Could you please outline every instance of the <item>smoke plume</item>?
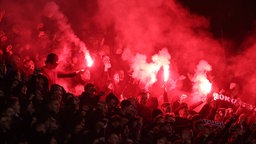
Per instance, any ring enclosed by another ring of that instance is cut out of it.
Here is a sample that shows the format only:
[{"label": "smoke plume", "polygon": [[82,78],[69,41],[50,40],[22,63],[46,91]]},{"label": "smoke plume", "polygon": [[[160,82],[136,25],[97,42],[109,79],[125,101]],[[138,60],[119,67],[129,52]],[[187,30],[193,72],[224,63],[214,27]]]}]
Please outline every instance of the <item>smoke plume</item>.
[{"label": "smoke plume", "polygon": [[194,102],[201,101],[205,101],[207,94],[209,94],[210,93],[212,89],[212,85],[210,81],[207,78],[207,72],[209,72],[213,69],[212,68],[207,62],[208,61],[201,60],[197,66],[194,76],[192,80],[194,84],[193,87],[192,101],[196,101]]},{"label": "smoke plume", "polygon": [[[71,71],[80,69],[86,67],[85,55],[91,53],[97,56],[104,54],[109,56],[112,62],[112,68],[116,67],[125,69],[127,73],[131,73],[133,78],[140,81],[144,87],[150,87],[155,83],[160,82],[158,75],[163,66],[169,66],[170,72],[170,76],[166,83],[171,83],[178,86],[174,88],[183,94],[184,84],[191,83],[193,89],[195,82],[189,76],[193,76],[197,75],[198,65],[203,59],[211,67],[211,71],[207,71],[207,77],[212,83],[212,88],[216,91],[223,88],[225,89],[230,82],[234,81],[238,83],[240,87],[240,97],[251,102],[255,99],[255,92],[253,87],[255,82],[255,77],[254,62],[256,58],[254,52],[256,48],[255,43],[256,32],[251,32],[244,44],[241,52],[236,55],[229,54],[225,47],[229,45],[228,40],[223,39],[219,40],[214,38],[209,30],[212,23],[211,19],[193,13],[182,5],[179,1],[173,0],[156,0],[152,1],[144,0],[92,0],[60,1],[39,0],[35,1],[31,0],[24,1],[6,0],[0,1],[0,30],[9,38],[6,42],[12,44],[14,53],[18,55],[23,59],[29,57],[35,61],[37,67],[43,66],[45,58],[49,52],[54,52],[58,54],[60,58],[60,65],[59,69],[65,71],[69,70]],[[70,82],[63,83],[68,90],[71,87]],[[186,83],[178,79],[182,76],[186,78]],[[100,64],[95,61],[92,67]],[[1,42],[1,46],[6,45]]]}]

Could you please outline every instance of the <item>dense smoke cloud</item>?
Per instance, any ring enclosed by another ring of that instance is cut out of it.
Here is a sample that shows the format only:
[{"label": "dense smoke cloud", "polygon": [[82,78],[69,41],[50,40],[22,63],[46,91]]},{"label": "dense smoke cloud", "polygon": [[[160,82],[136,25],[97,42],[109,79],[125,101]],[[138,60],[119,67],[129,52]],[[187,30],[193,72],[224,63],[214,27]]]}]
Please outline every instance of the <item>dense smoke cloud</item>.
[{"label": "dense smoke cloud", "polygon": [[127,55],[129,56],[125,58],[123,57],[125,60],[129,60],[130,62],[130,66],[132,70],[132,76],[133,78],[141,81],[142,88],[148,89],[150,87],[157,81],[157,74],[160,70],[162,68],[167,65],[168,66],[170,65],[170,61],[171,57],[166,48],[164,48],[158,52],[158,54],[153,55],[150,62],[147,62],[147,58],[146,55],[141,54],[137,53],[134,57],[131,55]]},{"label": "dense smoke cloud", "polygon": [[244,42],[243,46],[246,47],[246,50],[244,51],[239,55],[238,55],[231,60],[232,65],[229,67],[231,72],[233,72],[235,78],[233,81],[238,83],[240,88],[242,91],[242,92],[238,94],[241,94],[243,100],[250,103],[256,104],[256,94],[255,90],[256,76],[255,64],[256,56],[255,52],[256,50],[256,32],[255,30],[253,34],[248,37],[247,41]]},{"label": "dense smoke cloud", "polygon": [[207,73],[211,71],[212,71],[212,67],[206,62],[208,61],[201,60],[198,64],[196,69],[195,72],[193,79],[192,77],[193,84],[194,82],[193,89],[193,101],[198,101],[198,99],[201,99],[203,101],[205,100],[207,95],[210,93],[212,86],[212,85],[209,81],[207,77]]},{"label": "dense smoke cloud", "polygon": [[[172,64],[176,71],[171,71],[175,75],[174,79],[178,79],[179,75],[186,75],[189,73],[193,75],[195,69],[200,60],[204,59],[210,63],[214,67],[218,67],[218,70],[213,72],[215,72],[216,80],[225,67],[225,53],[219,42],[213,39],[207,31],[209,24],[208,20],[202,17],[190,13],[175,1],[158,0],[150,2],[146,1],[115,1],[117,0],[108,1],[104,1],[99,1],[99,17],[100,24],[105,26],[114,24],[117,32],[123,39],[124,47],[123,58],[127,59],[128,58],[139,66],[141,62],[134,62],[137,58],[139,53],[141,57],[145,56],[144,60],[150,59],[153,54],[163,47],[167,47],[172,57]],[[134,70],[134,66],[130,67]]]},{"label": "dense smoke cloud", "polygon": [[[37,68],[43,67],[46,56],[51,52],[53,52],[59,55],[60,64],[57,68],[61,71],[73,71],[81,69],[86,67],[86,63],[84,55],[89,53],[84,42],[76,35],[71,26],[69,20],[62,11],[60,6],[56,2],[52,1],[47,2],[33,1],[27,1],[27,3],[22,3],[14,1],[4,1],[2,7],[5,13],[2,19],[3,21],[1,24],[1,30],[3,29],[6,34],[8,38],[8,44],[12,44],[14,53],[23,59],[33,59],[35,62]],[[71,87],[69,82],[65,81],[60,83],[66,88]]]},{"label": "dense smoke cloud", "polygon": [[217,62],[222,61],[223,54],[223,50],[217,41],[213,40],[206,30],[209,24],[205,18],[194,15],[191,14],[180,5],[173,1],[159,0],[151,2],[145,1],[115,1],[117,0],[107,1],[99,1],[101,15],[99,17],[103,24],[110,24],[114,23],[117,33],[123,37],[125,48],[132,49],[133,53],[139,52],[150,56],[167,44],[169,50],[173,53],[175,59],[179,60],[185,66],[184,69],[193,71],[198,61],[203,58],[207,58],[213,62]]},{"label": "dense smoke cloud", "polygon": [[40,48],[36,46],[37,40],[37,34],[35,33],[37,29],[37,26],[40,22],[42,13],[42,9],[40,6],[41,4],[44,5],[42,2],[38,1],[38,3],[32,1],[28,3],[24,3],[16,1],[2,1],[1,4],[1,8],[5,13],[5,14],[2,19],[1,26],[1,30],[8,36],[8,40],[7,41],[13,45],[14,45],[14,51],[18,53],[21,56],[29,55],[29,53],[33,53],[34,56],[38,54],[38,52],[37,52]]},{"label": "dense smoke cloud", "polygon": [[[229,55],[223,46],[229,46],[229,40],[221,39],[221,41],[215,40],[209,32],[209,21],[203,17],[192,14],[175,1],[158,0],[150,2],[146,1],[120,1],[114,0],[108,1],[99,1],[99,17],[100,24],[106,27],[110,25],[115,25],[115,29],[123,40],[124,49],[130,49],[128,50],[124,50],[123,57],[127,58],[128,56],[131,60],[135,60],[133,56],[137,57],[137,54],[144,54],[150,60],[151,55],[163,47],[168,47],[168,50],[172,56],[172,66],[176,68],[172,73],[177,75],[176,80],[179,75],[193,75],[197,65],[203,58],[212,66],[212,70],[208,76],[214,87],[212,91],[218,91],[219,89],[226,88],[233,79],[242,79],[235,82],[239,85],[244,85],[242,90],[252,98],[254,94],[251,82],[255,81],[255,73],[253,69],[253,64],[252,60],[255,60],[253,49],[245,46],[248,50],[235,58]],[[246,97],[240,96],[242,93],[237,94],[246,101]],[[251,60],[247,60],[248,56]],[[242,75],[239,71],[242,71]],[[245,84],[244,81],[248,81]]]},{"label": "dense smoke cloud", "polygon": [[[153,80],[149,82],[148,76],[146,72],[152,73],[143,69],[157,63],[152,58],[165,48],[167,62],[170,66],[170,77],[168,81],[173,86],[183,92],[184,86],[189,82],[193,82],[192,77],[195,73],[198,65],[201,60],[205,60],[211,66],[212,71],[208,72],[207,76],[209,80],[213,85],[213,90],[218,90],[227,86],[231,81],[235,81],[241,85],[244,95],[249,96],[251,101],[256,97],[253,88],[255,80],[254,60],[256,59],[254,52],[256,50],[255,43],[255,33],[244,43],[245,51],[236,56],[231,56],[226,53],[223,43],[213,38],[209,30],[211,21],[203,16],[192,14],[177,1],[173,0],[156,0],[152,1],[142,0],[100,0],[96,1],[90,0],[83,1],[77,0],[73,2],[63,1],[35,1],[29,0],[22,2],[11,0],[5,0],[0,3],[1,16],[0,20],[1,30],[5,32],[13,46],[13,51],[23,58],[29,57],[35,61],[37,67],[43,66],[46,55],[50,52],[56,52],[60,57],[62,64],[60,70],[76,70],[86,66],[84,58],[84,54],[91,51],[95,56],[109,55],[111,61],[118,61],[118,67],[127,67],[134,78],[139,80],[146,84],[151,85],[157,80],[157,74],[161,66],[153,70],[154,76]],[[115,68],[116,64],[112,63],[112,67]]]},{"label": "dense smoke cloud", "polygon": [[[62,64],[66,65],[65,60],[70,59],[70,57],[74,57],[73,51],[76,51],[77,55],[82,52],[85,54],[86,53],[88,53],[88,51],[84,42],[79,39],[74,33],[65,15],[59,10],[59,6],[54,2],[49,2],[45,5],[44,10],[44,16],[55,22],[56,22],[56,28],[57,32],[56,33],[57,37],[56,40],[58,41],[59,45],[56,49],[55,52],[62,56],[61,58]],[[85,65],[85,64],[82,57],[82,61],[80,61],[79,65],[81,67],[80,65]]]}]

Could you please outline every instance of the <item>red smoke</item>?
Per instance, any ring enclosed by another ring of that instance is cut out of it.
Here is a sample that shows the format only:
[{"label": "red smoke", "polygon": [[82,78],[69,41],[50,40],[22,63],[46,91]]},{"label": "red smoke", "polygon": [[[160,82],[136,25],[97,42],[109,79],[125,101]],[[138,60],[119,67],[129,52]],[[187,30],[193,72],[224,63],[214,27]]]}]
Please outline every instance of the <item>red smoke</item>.
[{"label": "red smoke", "polygon": [[255,92],[256,76],[255,64],[256,56],[255,52],[256,50],[256,32],[255,29],[251,36],[248,37],[247,41],[244,42],[243,47],[247,48],[246,49],[246,50],[242,52],[231,60],[232,64],[229,68],[230,68],[230,71],[232,71],[235,78],[233,81],[238,83],[242,90],[240,94],[242,99],[246,102],[254,104],[256,104],[256,90]]},{"label": "red smoke", "polygon": [[[171,94],[170,97],[178,97],[183,93],[189,94],[193,95],[197,82],[206,83],[209,87],[211,82],[212,91],[218,91],[223,88],[226,89],[230,82],[234,81],[241,86],[241,90],[240,97],[251,102],[255,101],[256,95],[255,96],[254,85],[256,81],[254,62],[256,58],[254,51],[256,50],[255,41],[256,33],[251,33],[248,40],[243,44],[244,50],[238,55],[232,55],[226,52],[224,45],[225,39],[221,41],[214,39],[209,31],[210,20],[202,16],[191,13],[177,1],[173,0],[156,0],[152,1],[144,0],[100,0],[96,1],[88,0],[80,0],[72,2],[64,1],[35,1],[29,0],[25,2],[19,2],[12,0],[3,0],[0,4],[0,30],[5,32],[13,46],[13,50],[23,59],[29,57],[36,62],[36,67],[41,67],[44,63],[46,55],[50,52],[56,52],[60,57],[60,65],[59,69],[65,71],[69,70],[74,71],[90,66],[88,62],[88,57],[93,59],[93,67],[98,68],[101,63],[102,56],[109,55],[111,62],[111,71],[123,70],[142,84],[142,88],[151,89],[153,95],[160,96],[163,92],[160,86],[165,82]],[[203,59],[212,68],[203,74],[204,81],[195,81],[198,70],[198,65]],[[78,94],[81,90],[81,84],[70,84],[70,80],[64,80],[62,83],[66,89]],[[86,81],[91,76],[86,76]],[[209,90],[203,94],[208,94]],[[93,76],[93,73],[87,75]],[[162,68],[164,72],[160,72]],[[168,79],[166,78],[169,73]]]},{"label": "red smoke", "polygon": [[194,76],[192,80],[194,85],[193,86],[193,98],[191,98],[195,101],[203,101],[205,100],[207,95],[211,92],[212,88],[212,84],[211,83],[207,78],[207,72],[209,72],[213,69],[212,68],[206,61],[202,60],[201,60],[197,66]]}]

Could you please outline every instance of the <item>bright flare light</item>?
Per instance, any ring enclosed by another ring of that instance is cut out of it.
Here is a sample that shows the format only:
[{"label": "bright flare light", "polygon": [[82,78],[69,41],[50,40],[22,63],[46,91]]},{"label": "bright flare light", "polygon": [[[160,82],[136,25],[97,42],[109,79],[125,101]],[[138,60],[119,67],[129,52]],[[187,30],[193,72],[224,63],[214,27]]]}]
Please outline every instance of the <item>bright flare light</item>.
[{"label": "bright flare light", "polygon": [[166,82],[168,80],[169,76],[169,65],[165,65],[163,66],[164,76],[164,82]]},{"label": "bright flare light", "polygon": [[142,54],[138,53],[134,56],[130,56],[134,58],[130,58],[131,62],[131,67],[133,71],[132,73],[132,77],[140,81],[141,86],[144,86],[145,89],[147,89],[158,80],[156,76],[162,66],[164,70],[163,74],[166,80],[166,82],[169,76],[169,66],[171,57],[166,48],[164,48],[158,52],[158,54],[153,55],[151,58],[152,62],[149,63],[147,60],[147,56]]},{"label": "bright flare light", "polygon": [[200,77],[199,89],[201,93],[203,93],[205,95],[209,94],[211,92],[212,86],[212,85],[207,78],[203,77]]},{"label": "bright flare light", "polygon": [[201,60],[197,66],[196,72],[193,79],[194,84],[193,89],[193,99],[194,101],[198,101],[199,100],[204,101],[206,100],[206,96],[210,93],[212,89],[212,85],[208,79],[207,78],[207,72],[211,71],[212,69],[208,62],[204,60]]},{"label": "bright flare light", "polygon": [[90,52],[86,52],[85,54],[85,58],[87,62],[87,66],[90,67],[93,65],[93,61],[89,53]]}]

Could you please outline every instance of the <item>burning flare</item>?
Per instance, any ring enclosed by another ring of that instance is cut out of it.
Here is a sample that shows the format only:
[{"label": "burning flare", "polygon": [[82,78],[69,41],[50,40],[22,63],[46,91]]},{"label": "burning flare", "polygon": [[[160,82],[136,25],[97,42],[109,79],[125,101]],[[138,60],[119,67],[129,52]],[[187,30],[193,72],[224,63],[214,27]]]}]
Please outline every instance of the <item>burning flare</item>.
[{"label": "burning flare", "polygon": [[164,82],[168,82],[167,81],[169,77],[169,65],[165,65],[163,66],[164,76]]},{"label": "burning flare", "polygon": [[80,49],[84,54],[85,62],[87,65],[87,67],[91,67],[92,66],[94,61],[93,60],[91,56],[84,43],[82,41],[80,44],[80,48],[82,49]]},{"label": "burning flare", "polygon": [[207,95],[208,94],[210,93],[212,88],[212,84],[210,82],[207,78],[207,72],[211,71],[212,69],[212,68],[205,60],[201,60],[197,66],[196,72],[193,79],[194,84],[193,89],[193,91],[194,99],[199,100],[199,99],[204,101]]},{"label": "burning flare", "polygon": [[210,82],[207,78],[203,76],[199,76],[199,90],[202,94],[206,95],[210,93],[212,88],[212,84]]},{"label": "burning flare", "polygon": [[85,53],[85,57],[87,64],[87,66],[90,67],[93,65],[93,60],[90,55],[88,51]]},{"label": "burning flare", "polygon": [[162,66],[164,69],[164,78],[167,82],[167,80],[169,76],[169,66],[171,57],[166,48],[164,48],[157,53],[159,54],[156,54],[151,57],[152,61],[153,62],[148,63],[147,60],[147,56],[142,54],[137,53],[136,56],[131,59],[131,67],[133,71],[132,76],[134,78],[138,80],[144,85],[145,89],[149,88],[151,85],[157,81],[157,79],[156,75]]}]

